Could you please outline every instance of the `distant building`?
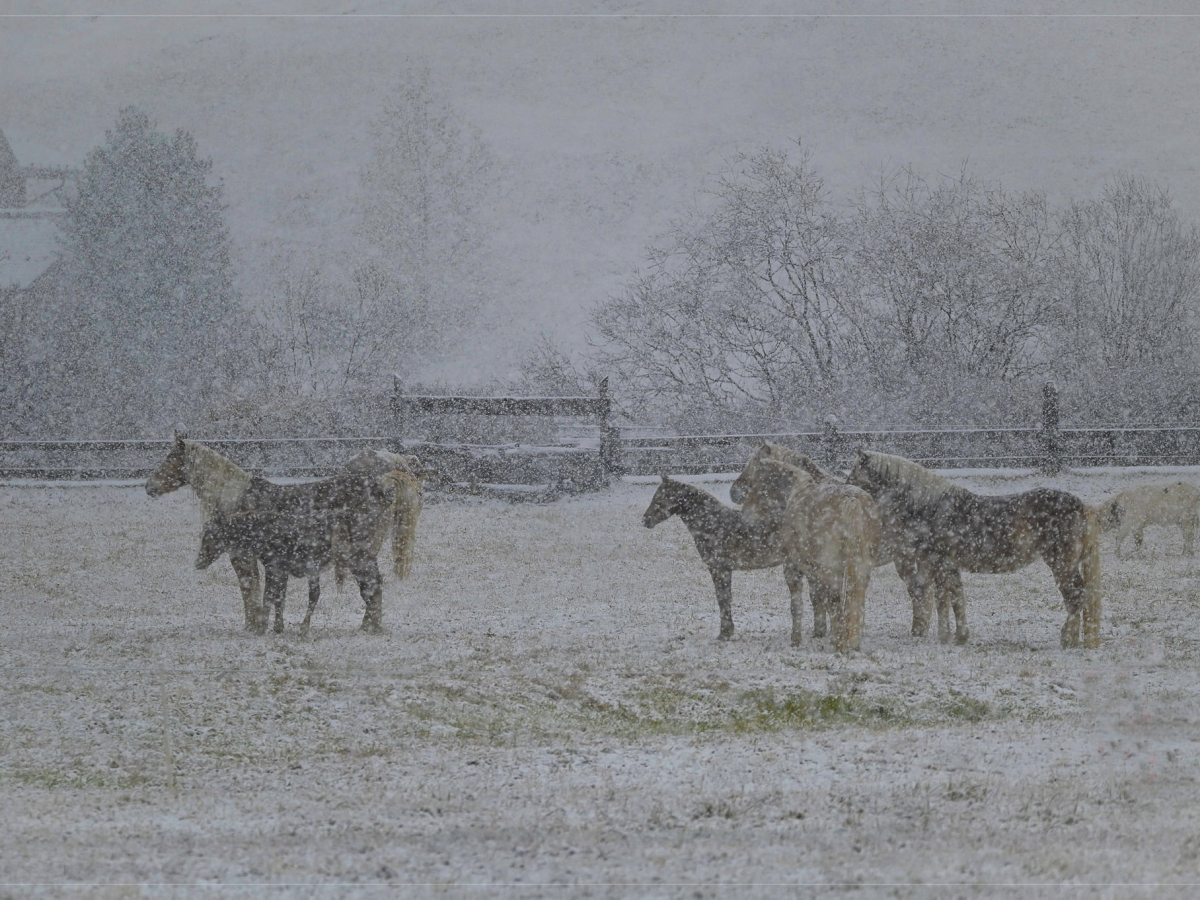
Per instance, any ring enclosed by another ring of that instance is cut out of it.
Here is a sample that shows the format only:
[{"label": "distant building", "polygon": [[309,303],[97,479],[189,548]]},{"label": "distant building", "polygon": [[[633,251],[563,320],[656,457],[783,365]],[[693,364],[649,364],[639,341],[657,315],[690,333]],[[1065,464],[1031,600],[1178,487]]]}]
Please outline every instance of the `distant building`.
[{"label": "distant building", "polygon": [[64,214],[63,197],[73,170],[65,167],[21,166],[2,131],[0,129],[0,288],[16,285],[21,288],[28,288],[51,267],[58,257],[56,220]]}]

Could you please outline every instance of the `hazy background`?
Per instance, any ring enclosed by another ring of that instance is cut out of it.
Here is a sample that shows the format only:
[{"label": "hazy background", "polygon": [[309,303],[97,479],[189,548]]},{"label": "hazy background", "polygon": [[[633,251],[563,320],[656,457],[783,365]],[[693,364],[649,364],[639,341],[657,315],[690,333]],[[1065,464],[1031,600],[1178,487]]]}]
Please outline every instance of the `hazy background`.
[{"label": "hazy background", "polygon": [[[9,17],[0,20],[0,123],[20,163],[78,165],[124,106],[137,105],[165,132],[188,129],[224,185],[240,292],[249,305],[270,288],[276,261],[289,254],[331,271],[350,244],[360,173],[369,153],[367,126],[407,66],[428,66],[434,85],[492,150],[498,185],[480,215],[489,236],[487,303],[465,347],[436,366],[431,375],[471,382],[508,374],[543,329],[570,348],[583,346],[590,308],[621,289],[649,243],[691,204],[708,175],[736,152],[802,137],[833,198],[847,197],[884,168],[911,163],[930,176],[970,168],[1012,190],[1041,189],[1056,197],[1091,197],[1118,170],[1132,171],[1166,186],[1186,219],[1200,214],[1194,147],[1200,134],[1200,19],[1173,17],[902,16],[911,13],[1096,12],[1100,4],[825,4],[850,17],[728,16],[728,12],[806,13],[799,4],[688,4],[686,9],[720,15],[662,16],[682,7],[663,3],[514,3],[485,5],[490,13],[574,12],[573,16],[377,16],[382,12],[475,11],[482,4],[304,3],[188,3],[191,16]],[[79,4],[10,2],[7,14],[79,12]],[[119,9],[134,14],[162,11],[161,3],[125,3]],[[1185,4],[1155,4],[1154,12],[1187,11]],[[309,16],[258,16],[283,9]]]}]

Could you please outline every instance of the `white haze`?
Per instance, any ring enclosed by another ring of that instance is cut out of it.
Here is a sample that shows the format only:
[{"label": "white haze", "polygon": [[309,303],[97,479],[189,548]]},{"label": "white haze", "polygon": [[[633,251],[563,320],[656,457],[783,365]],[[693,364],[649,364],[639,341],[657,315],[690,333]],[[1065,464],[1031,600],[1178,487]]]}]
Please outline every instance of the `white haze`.
[{"label": "white haze", "polygon": [[[647,244],[694,201],[707,176],[738,151],[803,138],[835,198],[846,199],[885,168],[911,163],[927,174],[955,172],[963,165],[1014,190],[1045,189],[1054,198],[1095,196],[1105,179],[1126,170],[1166,185],[1186,219],[1200,214],[1194,150],[1200,136],[1200,21],[1165,17],[1128,17],[1129,5],[1034,4],[840,3],[821,7],[848,17],[785,17],[793,4],[541,3],[189,3],[187,16],[156,2],[92,5],[106,17],[82,17],[78,3],[9,3],[6,12],[46,15],[5,19],[0,32],[0,122],[21,164],[79,164],[123,107],[134,103],[156,118],[161,131],[191,130],[225,187],[241,292],[250,304],[270,289],[285,255],[331,271],[351,248],[359,173],[368,155],[367,125],[408,66],[429,66],[434,85],[492,149],[500,186],[482,214],[490,239],[483,278],[490,300],[469,343],[432,374],[463,382],[507,375],[541,330],[574,349],[583,346],[589,309],[624,286]],[[1122,16],[1016,17],[1008,13],[1089,13],[1106,10]],[[1184,4],[1159,4],[1155,13],[1186,12]]]}]

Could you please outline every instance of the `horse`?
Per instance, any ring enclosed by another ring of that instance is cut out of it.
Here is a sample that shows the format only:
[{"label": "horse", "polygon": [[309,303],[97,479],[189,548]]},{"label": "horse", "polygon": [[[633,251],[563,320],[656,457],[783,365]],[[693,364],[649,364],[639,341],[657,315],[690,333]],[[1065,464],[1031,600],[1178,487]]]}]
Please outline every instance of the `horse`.
[{"label": "horse", "polygon": [[[808,471],[763,455],[754,457],[743,471],[749,490],[744,495],[743,512],[756,517],[776,533],[786,559],[809,576],[816,631],[823,624],[827,605],[832,613],[834,646],[840,652],[859,648],[865,612],[865,597],[872,569],[876,566],[881,540],[881,521],[874,501],[861,489],[833,481],[817,482]],[[799,643],[801,605],[795,595],[792,599],[793,644]]]},{"label": "horse", "polygon": [[1178,525],[1181,529],[1184,543],[1183,552],[1185,556],[1194,556],[1194,538],[1200,514],[1200,488],[1187,481],[1140,485],[1122,491],[1100,505],[1098,514],[1101,531],[1116,529],[1116,553],[1119,558],[1123,541],[1132,533],[1137,551],[1141,552],[1143,546],[1144,530],[1147,525]]},{"label": "horse", "polygon": [[834,483],[840,481],[835,475],[819,465],[807,455],[775,443],[764,442],[755,451],[739,476],[730,486],[730,498],[733,503],[744,504],[746,496],[753,485],[751,476],[746,474],[761,460],[772,459],[805,471],[816,483]]},{"label": "horse", "polygon": [[[203,521],[207,522],[215,513],[232,514],[253,477],[221,454],[201,443],[187,440],[181,432],[175,431],[172,446],[165,459],[148,477],[145,486],[146,494],[153,499],[189,484],[200,501]],[[229,553],[230,561],[237,577],[243,600],[246,631],[257,631],[266,626],[266,612],[259,599],[260,577],[256,559],[253,555],[234,550]]]},{"label": "horse", "polygon": [[[188,440],[178,429],[174,434],[172,446],[166,457],[147,479],[145,489],[152,499],[190,484],[201,503],[203,521],[207,521],[217,510],[229,516],[235,511],[253,477],[217,451],[197,441]],[[420,484],[415,487],[405,486],[397,489],[393,517],[393,552],[397,577],[403,577],[411,570],[416,523],[420,508]],[[256,559],[236,550],[230,553],[230,560],[238,579],[244,605],[246,630],[259,632],[265,629],[268,610],[260,601],[260,575]],[[408,471],[419,480],[432,473],[420,467],[415,457],[406,457],[380,450],[368,450],[351,459],[346,465],[350,471],[377,475],[389,471]],[[385,539],[389,522],[385,519],[377,523],[378,531],[372,540],[376,553]],[[345,573],[345,562],[335,535],[334,558]]]},{"label": "horse", "polygon": [[[856,647],[861,629],[861,613],[855,622],[855,603],[866,592],[860,567],[841,554],[839,545],[845,529],[827,520],[830,510],[825,506],[823,494],[801,503],[782,526],[770,520],[752,518],[739,510],[726,506],[703,489],[664,476],[643,516],[643,524],[649,529],[677,514],[691,533],[701,559],[711,572],[721,618],[718,640],[733,637],[731,571],[772,567],[784,563],[792,573],[806,573],[828,596],[849,600],[834,610],[835,645],[839,650]],[[798,584],[793,589],[793,643],[800,642]],[[820,534],[804,535],[805,530],[820,528]]]},{"label": "horse", "polygon": [[[735,503],[741,504],[744,513],[756,518],[777,517],[794,487],[791,481],[782,486],[779,497],[762,490],[753,493],[754,499],[746,503],[756,482],[759,462],[770,458],[797,468],[807,473],[818,483],[831,483],[837,480],[835,476],[820,466],[807,455],[778,444],[765,442],[757,449],[730,488],[730,498]],[[813,637],[824,637],[827,633],[826,601],[818,585],[809,586],[814,618]],[[785,576],[790,590],[793,608],[793,621],[797,626],[803,585],[803,573],[785,567]],[[794,630],[793,643],[799,643],[799,630]]]},{"label": "horse", "polygon": [[927,592],[931,586],[936,599],[940,641],[950,641],[949,606],[953,607],[956,621],[955,640],[962,645],[969,639],[960,571],[1001,573],[1017,571],[1041,557],[1051,570],[1069,613],[1059,636],[1062,648],[1080,647],[1081,618],[1084,648],[1098,647],[1101,606],[1099,524],[1096,511],[1074,495],[1059,490],[1037,489],[1013,495],[983,496],[953,484],[912,461],[899,457],[859,449],[847,482],[865,489],[876,501],[882,519],[884,538],[898,564],[909,566],[916,576],[908,581],[914,609],[913,634],[922,635],[928,626]]},{"label": "horse", "polygon": [[381,608],[381,580],[376,562],[379,521],[388,518],[397,487],[411,475],[393,471],[380,476],[342,472],[330,479],[299,485],[280,486],[254,477],[232,516],[217,510],[204,527],[196,567],[203,570],[227,551],[251,555],[261,561],[265,571],[264,606],[269,602],[275,611],[274,631],[283,632],[283,610],[288,577],[308,577],[310,605],[299,631],[306,636],[319,598],[319,575],[334,559],[335,535],[342,535],[342,549],[359,584],[367,610],[362,629],[379,631]]}]

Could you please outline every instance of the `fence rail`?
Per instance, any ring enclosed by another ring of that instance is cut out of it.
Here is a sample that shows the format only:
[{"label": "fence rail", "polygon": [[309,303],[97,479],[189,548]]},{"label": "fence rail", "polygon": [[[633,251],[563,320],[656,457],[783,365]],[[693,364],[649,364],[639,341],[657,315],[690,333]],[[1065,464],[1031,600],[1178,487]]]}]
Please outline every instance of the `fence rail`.
[{"label": "fence rail", "polygon": [[[215,439],[206,442],[244,468],[272,477],[314,477],[334,473],[348,458],[370,447],[415,453],[454,484],[548,486],[557,493],[601,488],[613,474],[652,475],[664,472],[699,474],[739,470],[753,450],[765,440],[786,445],[832,467],[845,465],[857,447],[905,456],[931,468],[1038,468],[1051,473],[1064,467],[1200,465],[1200,427],[1061,428],[1055,386],[1045,385],[1041,427],[922,430],[842,430],[831,418],[820,431],[785,433],[649,436],[632,429],[627,437],[609,423],[610,402],[603,382],[598,397],[534,398],[427,397],[402,395],[398,382],[393,399],[393,432],[391,436],[344,438]],[[170,447],[169,440],[0,441],[0,479],[142,479],[159,463]],[[559,416],[594,419],[595,439],[548,446],[467,444],[414,439],[408,429],[415,415]]]},{"label": "fence rail", "polygon": [[[627,437],[620,440],[613,464],[605,468],[596,442],[577,446],[471,445],[407,441],[398,445],[391,437],[276,439],[214,439],[206,442],[244,468],[271,477],[317,477],[331,474],[352,456],[367,448],[387,448],[415,453],[455,481],[508,484],[558,483],[569,489],[596,485],[610,474],[653,475],[665,472],[698,474],[739,470],[758,444],[768,440],[804,452],[827,465],[844,465],[857,446],[905,456],[932,468],[1038,468],[1051,471],[1058,467],[1200,465],[1200,427],[1064,429],[1050,435],[1037,428],[906,431],[826,430],[820,432]],[[163,459],[170,447],[170,440],[36,441],[0,441],[0,478],[42,480],[143,479]]]}]

